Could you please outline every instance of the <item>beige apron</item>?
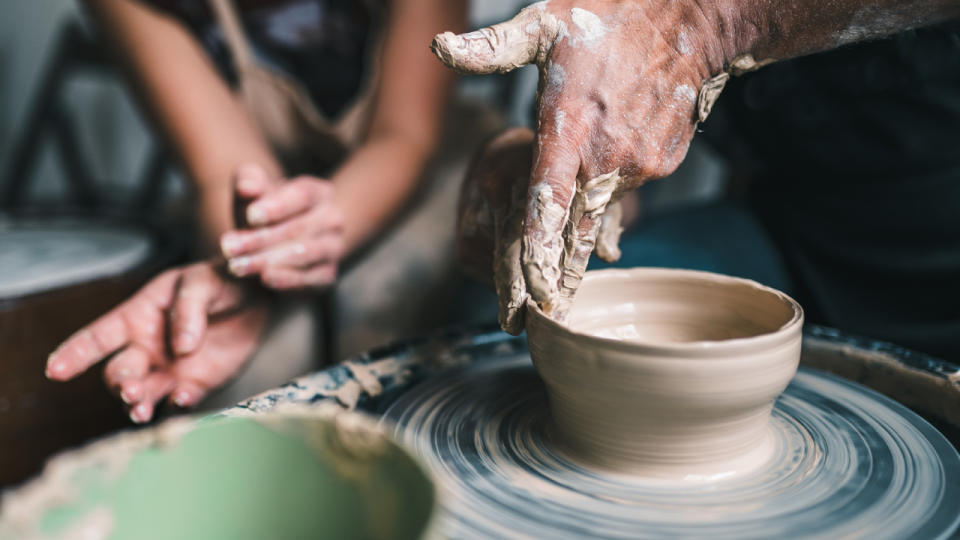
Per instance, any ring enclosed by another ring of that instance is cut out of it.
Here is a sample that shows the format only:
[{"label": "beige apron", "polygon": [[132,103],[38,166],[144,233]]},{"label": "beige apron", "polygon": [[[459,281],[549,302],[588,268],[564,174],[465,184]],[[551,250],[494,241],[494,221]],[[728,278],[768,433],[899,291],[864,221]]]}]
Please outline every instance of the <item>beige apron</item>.
[{"label": "beige apron", "polygon": [[[305,88],[296,80],[256,63],[239,15],[232,0],[208,0],[230,50],[237,79],[236,97],[269,144],[288,175],[304,174],[325,175],[363,141],[370,121],[378,78],[378,54],[372,54],[361,93],[337,119],[326,118],[313,104]],[[316,369],[318,354],[326,350],[328,356],[331,344],[324,342],[333,337],[319,329],[332,314],[317,315],[313,301],[299,302],[294,297],[280,305],[258,349],[242,374],[204,401],[202,409],[213,410],[234,404],[264,390]],[[379,43],[375,42],[372,50],[379,51]],[[326,363],[333,358],[321,358]]]},{"label": "beige apron", "polygon": [[256,63],[233,0],[208,0],[223,31],[226,43],[232,54],[233,64],[238,79],[237,96],[254,122],[290,173],[295,174],[313,173],[321,174],[344,158],[347,153],[357,147],[365,136],[370,121],[376,88],[378,55],[374,54],[361,93],[347,109],[335,119],[329,119],[315,107],[304,87],[296,80]]},{"label": "beige apron", "polygon": [[[499,115],[483,106],[455,104],[451,109],[438,154],[424,173],[423,191],[410,205],[408,213],[396,220],[356,266],[338,279],[336,289],[336,348],[340,355],[322,361],[331,362],[381,344],[428,333],[440,325],[458,322],[445,319],[447,299],[459,279],[453,267],[453,234],[459,185],[474,150],[486,139],[504,127]],[[290,156],[309,155],[330,167],[363,142],[370,119],[378,78],[379,56],[373,54],[362,93],[344,114],[331,121],[315,109],[302,85],[281,74],[256,64],[232,0],[208,0],[224,32],[238,77],[237,96],[290,172],[323,174],[323,169],[297,168],[291,165]],[[208,407],[226,406],[298,375],[317,369],[311,358],[291,361],[301,355],[296,342],[306,335],[321,338],[316,326],[324,321],[310,319],[301,311],[266,338],[242,377],[207,403]],[[489,292],[492,317],[496,312],[496,297]],[[366,0],[372,9],[383,9],[377,0]],[[381,43],[373,42],[375,52]]]}]

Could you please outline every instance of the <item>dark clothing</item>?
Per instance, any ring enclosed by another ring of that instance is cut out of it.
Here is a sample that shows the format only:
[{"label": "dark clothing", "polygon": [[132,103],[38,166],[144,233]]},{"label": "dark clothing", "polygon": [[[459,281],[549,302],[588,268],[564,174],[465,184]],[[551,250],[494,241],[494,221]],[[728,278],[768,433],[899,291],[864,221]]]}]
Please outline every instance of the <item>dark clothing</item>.
[{"label": "dark clothing", "polygon": [[[233,0],[245,30],[259,63],[285,74],[297,81],[306,89],[317,109],[332,119],[360,93],[369,62],[375,26],[380,23],[377,2],[357,0]],[[151,4],[173,15],[184,23],[205,49],[226,78],[232,82],[236,81],[229,49],[208,2],[204,0],[148,0]]]},{"label": "dark clothing", "polygon": [[750,164],[749,202],[783,254],[810,320],[897,343],[955,360],[960,358],[960,23],[954,22],[776,64],[730,81],[703,131],[739,163]]}]

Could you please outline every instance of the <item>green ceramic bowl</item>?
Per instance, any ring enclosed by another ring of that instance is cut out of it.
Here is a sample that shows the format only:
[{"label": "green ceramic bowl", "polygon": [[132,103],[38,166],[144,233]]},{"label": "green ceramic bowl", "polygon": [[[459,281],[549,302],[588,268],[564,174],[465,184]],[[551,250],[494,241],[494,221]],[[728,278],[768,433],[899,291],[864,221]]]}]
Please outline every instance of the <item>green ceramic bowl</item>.
[{"label": "green ceramic bowl", "polygon": [[38,478],[4,495],[0,507],[0,539],[26,538],[141,539],[233,539],[367,538],[412,539],[426,536],[436,499],[433,483],[419,464],[379,428],[375,420],[356,413],[323,407],[245,417],[172,420],[151,429],[120,434],[53,458]]}]

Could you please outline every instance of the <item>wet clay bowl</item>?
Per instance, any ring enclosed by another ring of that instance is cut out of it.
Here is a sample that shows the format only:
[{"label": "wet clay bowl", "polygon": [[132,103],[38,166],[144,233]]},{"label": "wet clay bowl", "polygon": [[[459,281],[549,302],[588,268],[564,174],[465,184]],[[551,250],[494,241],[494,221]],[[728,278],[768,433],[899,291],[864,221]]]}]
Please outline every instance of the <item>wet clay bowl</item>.
[{"label": "wet clay bowl", "polygon": [[748,280],[705,272],[652,268],[588,271],[564,325],[548,317],[532,302],[528,304],[527,330],[532,360],[546,387],[557,440],[561,446],[591,465],[624,472],[669,479],[704,480],[727,478],[760,466],[772,454],[770,424],[772,406],[796,372],[800,356],[803,315],[801,307],[785,294]]},{"label": "wet clay bowl", "polygon": [[388,436],[376,420],[336,408],[313,408],[232,418],[171,420],[155,428],[120,434],[53,458],[39,477],[17,490],[4,494],[0,519],[0,538],[167,539],[358,538],[403,539],[421,538],[426,532],[436,503],[433,483],[417,462]]}]

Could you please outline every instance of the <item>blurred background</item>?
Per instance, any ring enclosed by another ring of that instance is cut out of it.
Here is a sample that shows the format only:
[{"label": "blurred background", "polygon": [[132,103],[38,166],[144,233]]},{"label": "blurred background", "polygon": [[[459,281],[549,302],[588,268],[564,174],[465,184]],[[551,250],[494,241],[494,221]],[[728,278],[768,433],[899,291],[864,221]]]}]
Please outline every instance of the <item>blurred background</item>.
[{"label": "blurred background", "polygon": [[[65,338],[124,299],[158,271],[188,260],[195,234],[190,188],[141,114],[115,65],[77,4],[71,0],[0,1],[0,487],[28,478],[52,452],[131,424],[118,401],[106,392],[98,368],[69,383],[52,383],[42,376],[47,355]],[[412,240],[370,250],[357,270],[343,276],[333,296],[310,308],[295,307],[273,330],[259,354],[270,361],[254,361],[242,378],[206,402],[207,409],[229,405],[317,367],[317,349],[327,363],[394,340],[423,334],[452,323],[493,323],[497,312],[491,292],[483,292],[459,312],[470,311],[468,318],[448,318],[449,293],[462,285],[461,277],[450,271],[457,192],[469,159],[486,137],[507,126],[529,125],[537,81],[535,68],[527,67],[506,76],[466,77],[457,84],[460,109],[448,129],[453,135],[435,160],[430,175],[438,193],[398,225]],[[643,188],[644,213],[654,214],[715,199],[725,190],[724,166],[706,147],[695,141],[687,159],[672,180]],[[508,18],[527,3],[510,0],[472,2],[471,25],[476,28]],[[412,268],[392,264],[398,250],[420,259]]]},{"label": "blurred background", "polygon": [[[171,166],[158,173],[150,168],[160,149],[107,56],[94,44],[89,25],[73,0],[35,0],[28,2],[3,2],[0,6],[0,172],[0,193],[7,195],[2,204],[10,205],[11,185],[16,184],[17,204],[50,204],[67,201],[77,180],[57,147],[57,130],[72,131],[87,180],[92,180],[98,200],[107,206],[125,208],[143,201],[145,182],[159,177],[158,198],[148,202],[159,208],[185,196],[186,188]],[[528,67],[509,77],[476,77],[463,79],[459,87],[462,96],[489,104],[500,112],[509,125],[528,125],[536,83],[535,69]],[[719,191],[722,176],[719,164],[704,148],[695,147],[677,180],[650,190],[648,201],[651,210],[714,195]],[[56,129],[43,135],[31,156],[26,178],[10,178],[13,157],[37,122],[45,120],[38,113],[57,116]],[[530,2],[510,0],[487,0],[471,3],[471,22],[474,27],[505,19]]]}]

